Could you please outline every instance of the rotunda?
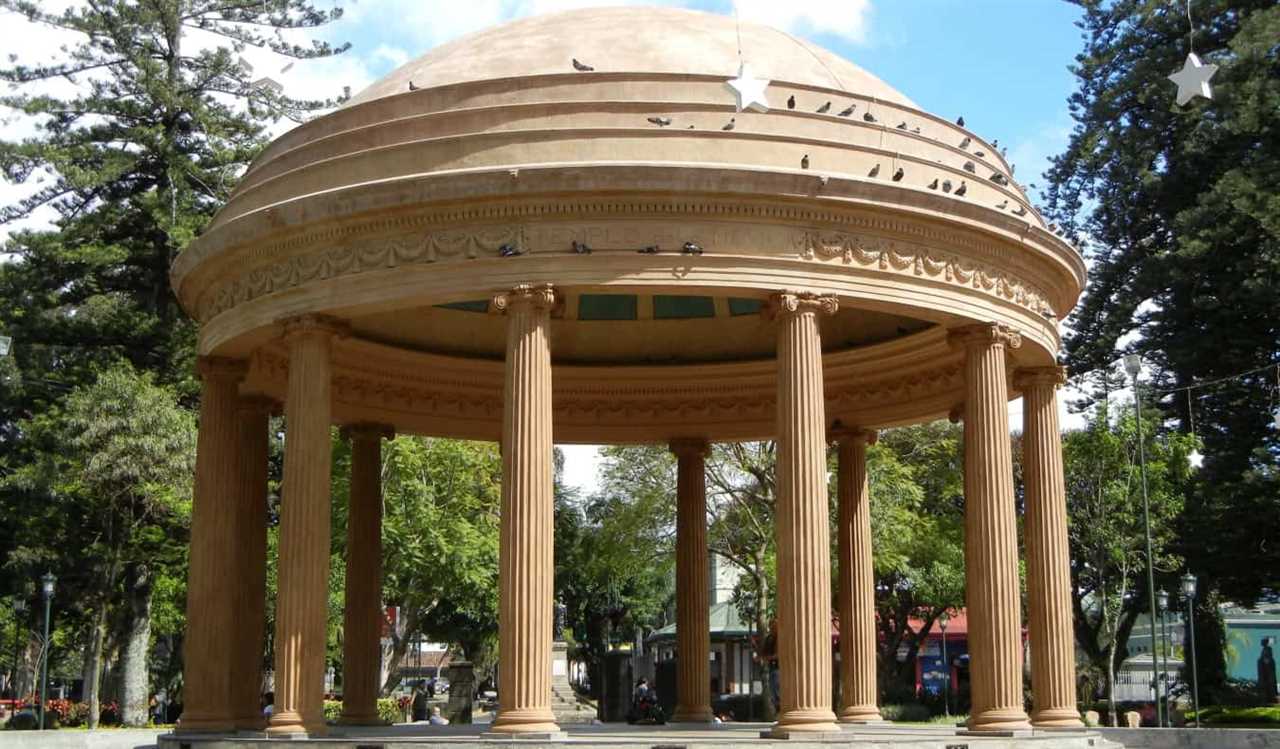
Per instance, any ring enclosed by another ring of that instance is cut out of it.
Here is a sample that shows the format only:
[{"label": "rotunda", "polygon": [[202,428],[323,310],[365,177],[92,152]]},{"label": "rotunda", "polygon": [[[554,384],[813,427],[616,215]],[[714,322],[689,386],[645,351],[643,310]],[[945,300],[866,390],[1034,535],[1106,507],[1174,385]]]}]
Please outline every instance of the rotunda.
[{"label": "rotunda", "polygon": [[[255,643],[263,636],[267,414],[280,403],[287,421],[275,641],[275,709],[267,734],[322,733],[331,427],[341,425],[353,439],[353,459],[344,720],[375,720],[379,611],[379,439],[393,432],[500,441],[503,455],[500,584],[500,705],[493,732],[555,733],[551,709],[552,443],[668,443],[679,458],[679,720],[709,721],[704,456],[710,441],[776,439],[779,657],[783,684],[777,735],[837,731],[837,721],[876,720],[875,639],[865,448],[877,428],[949,416],[964,420],[967,590],[975,731],[1077,724],[1061,451],[1056,412],[1058,322],[1074,307],[1086,274],[1080,255],[1046,228],[996,143],[931,113],[851,62],[783,32],[697,11],[632,7],[573,11],[513,22],[444,44],[378,81],[338,110],[286,132],[260,155],[208,229],[174,262],[171,281],[184,308],[198,320],[203,390],[191,558],[183,731],[257,729]],[[1024,713],[1018,547],[1006,401],[1025,396],[1026,539],[1034,711]],[[841,704],[832,711],[826,446],[839,443]]]}]

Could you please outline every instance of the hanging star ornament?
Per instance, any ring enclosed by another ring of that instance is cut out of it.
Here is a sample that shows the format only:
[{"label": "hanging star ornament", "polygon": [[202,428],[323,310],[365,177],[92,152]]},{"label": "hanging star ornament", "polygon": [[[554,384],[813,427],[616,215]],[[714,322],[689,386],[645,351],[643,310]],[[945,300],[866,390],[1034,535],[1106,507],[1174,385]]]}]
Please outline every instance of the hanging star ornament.
[{"label": "hanging star ornament", "polygon": [[1208,99],[1212,99],[1212,91],[1209,81],[1218,70],[1218,66],[1211,64],[1203,64],[1195,53],[1189,53],[1182,69],[1167,77],[1177,85],[1177,94],[1176,101],[1179,106],[1185,105],[1198,95]]},{"label": "hanging star ornament", "polygon": [[756,78],[747,64],[741,62],[737,78],[731,79],[726,83],[733,90],[737,99],[737,112],[749,110],[760,112],[767,112],[769,108],[765,93],[769,81]]}]

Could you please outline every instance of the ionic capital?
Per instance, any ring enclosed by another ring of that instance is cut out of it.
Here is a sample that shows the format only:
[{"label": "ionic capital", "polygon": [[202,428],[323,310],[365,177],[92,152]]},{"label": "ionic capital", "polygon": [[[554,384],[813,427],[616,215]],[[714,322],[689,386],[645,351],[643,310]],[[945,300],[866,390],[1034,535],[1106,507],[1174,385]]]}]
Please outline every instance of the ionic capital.
[{"label": "ionic capital", "polygon": [[769,319],[775,319],[786,316],[802,314],[820,314],[829,316],[834,314],[837,310],[839,305],[835,295],[822,295],[812,292],[788,290],[783,290],[770,296],[763,310],[763,314]]},{"label": "ionic capital", "polygon": [[305,314],[280,320],[285,340],[309,336],[338,337],[344,337],[350,334],[350,327],[345,321],[328,315],[312,314]]},{"label": "ionic capital", "polygon": [[391,425],[369,422],[360,422],[343,426],[340,430],[340,437],[353,441],[360,439],[370,439],[374,440],[383,439],[394,439],[396,430]]},{"label": "ionic capital", "polygon": [[1021,337],[1018,331],[1009,326],[992,322],[958,327],[948,331],[948,344],[953,348],[962,348],[987,347],[1001,345],[1010,349],[1018,349],[1021,345]]},{"label": "ionic capital", "polygon": [[249,414],[279,415],[282,411],[281,405],[275,398],[262,394],[240,396],[238,403],[239,412]]},{"label": "ionic capital", "polygon": [[874,445],[878,440],[878,431],[846,426],[837,421],[828,429],[828,441],[836,445],[855,444],[864,443],[868,445]]},{"label": "ionic capital", "polygon": [[670,451],[679,458],[692,457],[697,457],[706,458],[710,453],[710,445],[707,440],[699,438],[675,438],[670,440],[668,446]]},{"label": "ionic capital", "polygon": [[535,309],[553,310],[558,301],[554,286],[548,283],[540,284],[526,284],[518,284],[509,291],[494,295],[491,301],[491,311],[498,313],[506,313],[509,309],[522,305],[528,305]]},{"label": "ionic capital", "polygon": [[1017,370],[1013,379],[1015,386],[1021,389],[1036,386],[1047,386],[1055,389],[1066,383],[1066,367],[1058,366],[1047,366],[1049,367],[1023,368]]},{"label": "ionic capital", "polygon": [[196,369],[199,376],[202,380],[239,382],[246,374],[248,370],[248,363],[243,360],[225,357],[201,356],[196,359]]}]

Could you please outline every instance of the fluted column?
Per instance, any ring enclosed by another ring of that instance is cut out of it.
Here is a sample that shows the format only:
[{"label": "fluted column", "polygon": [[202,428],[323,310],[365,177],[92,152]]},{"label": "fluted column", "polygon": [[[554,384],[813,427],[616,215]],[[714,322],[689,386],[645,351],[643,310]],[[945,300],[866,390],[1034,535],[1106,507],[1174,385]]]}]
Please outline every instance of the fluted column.
[{"label": "fluted column", "polygon": [[710,703],[710,674],[709,567],[706,520],[705,459],[709,451],[708,442],[700,439],[680,439],[670,442],[670,449],[678,457],[677,570],[677,638],[678,658],[677,703],[671,719],[675,722],[712,722],[714,718]]},{"label": "fluted column", "polygon": [[500,531],[499,684],[499,710],[491,729],[500,733],[542,733],[559,731],[550,707],[550,689],[553,598],[552,387],[549,339],[551,310],[556,298],[550,285],[522,285],[494,298],[492,308],[507,315],[507,336],[502,437],[502,474]]},{"label": "fluted column", "polygon": [[184,642],[184,710],[176,730],[183,732],[234,730],[235,716],[232,700],[230,674],[226,666],[227,655],[238,647],[234,609],[236,539],[240,510],[234,486],[225,479],[238,473],[240,428],[237,421],[238,385],[247,370],[243,361],[203,356],[196,362],[202,385],[196,461],[187,600],[187,624]]},{"label": "fluted column", "polygon": [[381,475],[381,439],[393,436],[390,426],[360,423],[344,430],[351,442],[350,495],[348,516],[343,655],[343,710],[340,723],[351,725],[381,725],[376,703],[380,685],[382,613],[381,606],[381,520],[382,516]]},{"label": "fluted column", "polygon": [[972,709],[968,727],[973,730],[1008,730],[1029,728],[1022,693],[1020,594],[1011,448],[1008,418],[1008,392],[1005,361],[1006,349],[1020,346],[1018,333],[993,323],[960,327],[949,334],[950,343],[964,351],[965,400],[964,415],[965,556]]},{"label": "fluted column", "polygon": [[839,721],[855,723],[882,720],[877,704],[876,653],[876,621],[869,490],[866,460],[867,447],[876,441],[876,431],[836,428],[831,431],[831,438],[838,444],[838,520],[837,524],[839,564],[839,574],[837,594],[840,622],[841,697]]},{"label": "fluted column", "polygon": [[277,583],[275,651],[275,707],[267,728],[268,734],[324,734],[323,699],[330,538],[331,422],[331,338],[338,329],[328,321],[311,315],[286,322],[285,333],[289,351],[288,388],[285,406],[286,429]]},{"label": "fluted column", "polygon": [[1023,470],[1025,489],[1025,526],[1029,630],[1033,700],[1032,725],[1039,727],[1079,727],[1083,725],[1077,708],[1068,531],[1061,437],[1059,429],[1056,390],[1065,380],[1065,371],[1059,366],[1019,370],[1016,381],[1023,394]]},{"label": "fluted column", "polygon": [[800,292],[784,292],[773,296],[769,309],[778,324],[777,363],[777,436],[776,513],[778,642],[781,689],[781,706],[775,733],[839,731],[832,708],[830,585],[830,560],[822,351],[818,323],[819,315],[832,315],[838,306],[835,298]]},{"label": "fluted column", "polygon": [[237,632],[234,649],[230,653],[231,683],[236,729],[261,730],[266,723],[260,706],[265,632],[269,417],[276,408],[275,401],[261,395],[240,398],[238,413],[239,441],[240,445],[237,478],[237,501],[241,506],[239,528],[237,532],[238,570],[235,579],[237,590],[235,613]]}]

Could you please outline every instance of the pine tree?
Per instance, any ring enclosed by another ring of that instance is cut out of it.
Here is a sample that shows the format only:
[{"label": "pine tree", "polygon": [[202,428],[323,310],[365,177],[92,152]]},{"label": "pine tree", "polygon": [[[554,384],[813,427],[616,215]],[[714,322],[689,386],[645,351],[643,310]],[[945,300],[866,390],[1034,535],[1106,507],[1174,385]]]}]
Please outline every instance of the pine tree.
[{"label": "pine tree", "polygon": [[[1067,341],[1070,368],[1077,374],[1102,369],[1116,358],[1118,345],[1131,332],[1140,334],[1128,347],[1141,353],[1150,367],[1158,406],[1203,440],[1206,462],[1187,498],[1179,551],[1208,588],[1245,602],[1280,587],[1280,519],[1274,501],[1280,490],[1280,431],[1271,426],[1280,362],[1280,32],[1280,7],[1271,0],[1202,0],[1192,5],[1194,51],[1206,62],[1218,65],[1211,101],[1199,97],[1184,107],[1175,104],[1175,86],[1165,77],[1181,67],[1191,45],[1186,5],[1165,0],[1075,0],[1083,9],[1083,48],[1073,69],[1080,86],[1069,102],[1076,126],[1068,146],[1049,171],[1048,213],[1075,236],[1092,240],[1090,284]],[[1251,375],[1192,391],[1178,389],[1260,368]]]},{"label": "pine tree", "polygon": [[[30,420],[64,412],[68,392],[90,385],[119,358],[193,399],[192,361],[196,326],[180,312],[169,284],[169,265],[210,219],[280,120],[301,120],[312,111],[336,105],[341,100],[300,100],[287,96],[273,80],[253,77],[239,53],[256,46],[295,59],[326,57],[346,50],[319,41],[304,45],[289,41],[341,16],[340,9],[318,10],[305,0],[103,0],[52,13],[27,0],[0,0],[10,34],[15,13],[75,36],[50,63],[11,59],[0,70],[0,80],[11,84],[0,105],[16,109],[36,123],[36,135],[22,140],[0,139],[0,168],[8,182],[28,185],[29,197],[0,208],[0,225],[52,211],[53,228],[16,231],[2,247],[8,261],[0,265],[0,333],[14,337],[13,356],[0,361],[0,474],[14,475],[58,458],[68,446],[40,439]],[[48,491],[7,481],[0,489],[0,514],[15,521],[0,527],[0,545],[11,551],[36,539],[54,538],[72,520]],[[145,632],[150,612],[150,576],[132,570],[100,592],[116,600],[90,604],[99,624],[107,605],[124,606],[135,632]],[[36,577],[47,561],[78,569],[97,564],[91,549],[68,544],[51,559],[6,555],[2,588]],[[155,563],[183,543],[178,533],[166,535],[131,565]],[[146,684],[146,657],[129,657],[123,663],[126,684]]]}]

